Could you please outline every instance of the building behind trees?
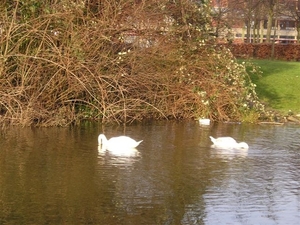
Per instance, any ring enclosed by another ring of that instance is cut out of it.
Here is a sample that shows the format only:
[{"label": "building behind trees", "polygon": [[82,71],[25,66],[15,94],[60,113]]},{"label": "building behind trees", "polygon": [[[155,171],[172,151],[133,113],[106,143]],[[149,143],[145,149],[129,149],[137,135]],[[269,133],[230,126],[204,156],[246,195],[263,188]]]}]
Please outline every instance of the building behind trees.
[{"label": "building behind trees", "polygon": [[222,40],[232,42],[260,43],[264,42],[271,43],[269,42],[282,43],[296,43],[300,41],[300,0],[212,0],[212,9],[214,21],[213,22],[216,37]]}]

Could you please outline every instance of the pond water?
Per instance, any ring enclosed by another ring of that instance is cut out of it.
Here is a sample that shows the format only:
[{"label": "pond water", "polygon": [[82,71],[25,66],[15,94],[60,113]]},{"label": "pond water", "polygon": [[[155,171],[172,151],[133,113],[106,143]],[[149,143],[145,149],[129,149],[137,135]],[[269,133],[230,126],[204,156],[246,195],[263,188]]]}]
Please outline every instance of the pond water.
[{"label": "pond water", "polygon": [[[89,123],[76,127],[62,128],[11,128],[1,133],[0,140],[0,224],[165,224],[255,224],[290,224],[300,224],[300,125],[282,125],[284,126],[215,123],[208,126],[201,126],[195,121],[182,121],[180,122],[157,122],[126,126],[109,126],[103,127],[99,124]],[[108,152],[98,153],[97,135],[103,132],[109,137],[125,134],[137,140],[144,139],[138,148],[139,154],[129,155],[115,155]],[[210,136],[231,136],[240,141],[246,141],[250,147],[247,153],[219,151],[210,148]]]}]

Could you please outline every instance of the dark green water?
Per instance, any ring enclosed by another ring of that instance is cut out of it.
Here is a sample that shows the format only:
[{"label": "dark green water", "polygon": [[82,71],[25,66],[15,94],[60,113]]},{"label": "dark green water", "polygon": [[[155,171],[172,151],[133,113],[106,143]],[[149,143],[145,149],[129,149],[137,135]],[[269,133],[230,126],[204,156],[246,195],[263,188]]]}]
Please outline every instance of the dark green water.
[{"label": "dark green water", "polygon": [[[86,124],[79,127],[61,128],[11,128],[0,135],[0,224],[157,224],[290,224],[300,224],[300,127],[295,125],[271,126],[228,124],[214,124],[208,127],[202,127],[195,121],[187,122],[159,122],[122,127],[102,127],[97,124]],[[118,156],[107,152],[98,154],[97,135],[104,132],[108,138],[125,134],[137,140],[144,139],[138,148],[140,155],[128,156]],[[243,154],[217,151],[210,148],[209,136],[231,136],[240,141],[246,141],[250,147],[248,153]]]}]

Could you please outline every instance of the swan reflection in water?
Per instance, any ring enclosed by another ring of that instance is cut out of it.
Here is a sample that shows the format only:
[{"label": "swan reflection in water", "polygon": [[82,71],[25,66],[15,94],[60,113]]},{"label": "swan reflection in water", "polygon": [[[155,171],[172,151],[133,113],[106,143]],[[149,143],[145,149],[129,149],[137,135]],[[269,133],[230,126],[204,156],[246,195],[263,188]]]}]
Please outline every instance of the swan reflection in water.
[{"label": "swan reflection in water", "polygon": [[127,149],[117,148],[112,148],[108,149],[99,145],[98,148],[98,153],[99,155],[103,155],[107,152],[111,155],[119,157],[134,157],[139,156],[140,153],[139,152],[136,148]]},{"label": "swan reflection in water", "polygon": [[241,150],[237,149],[223,149],[213,148],[211,151],[211,156],[216,158],[227,159],[231,160],[235,158],[246,158],[248,155],[248,151]]}]

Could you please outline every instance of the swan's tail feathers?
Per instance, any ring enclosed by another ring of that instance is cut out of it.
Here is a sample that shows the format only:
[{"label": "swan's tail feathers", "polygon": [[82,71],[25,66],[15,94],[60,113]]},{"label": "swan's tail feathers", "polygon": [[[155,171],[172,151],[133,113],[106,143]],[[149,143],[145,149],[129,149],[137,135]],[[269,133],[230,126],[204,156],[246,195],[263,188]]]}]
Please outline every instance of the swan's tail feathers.
[{"label": "swan's tail feathers", "polygon": [[137,142],[137,147],[142,141],[144,140],[141,140]]},{"label": "swan's tail feathers", "polygon": [[212,142],[215,143],[215,138],[211,136],[209,136]]}]

